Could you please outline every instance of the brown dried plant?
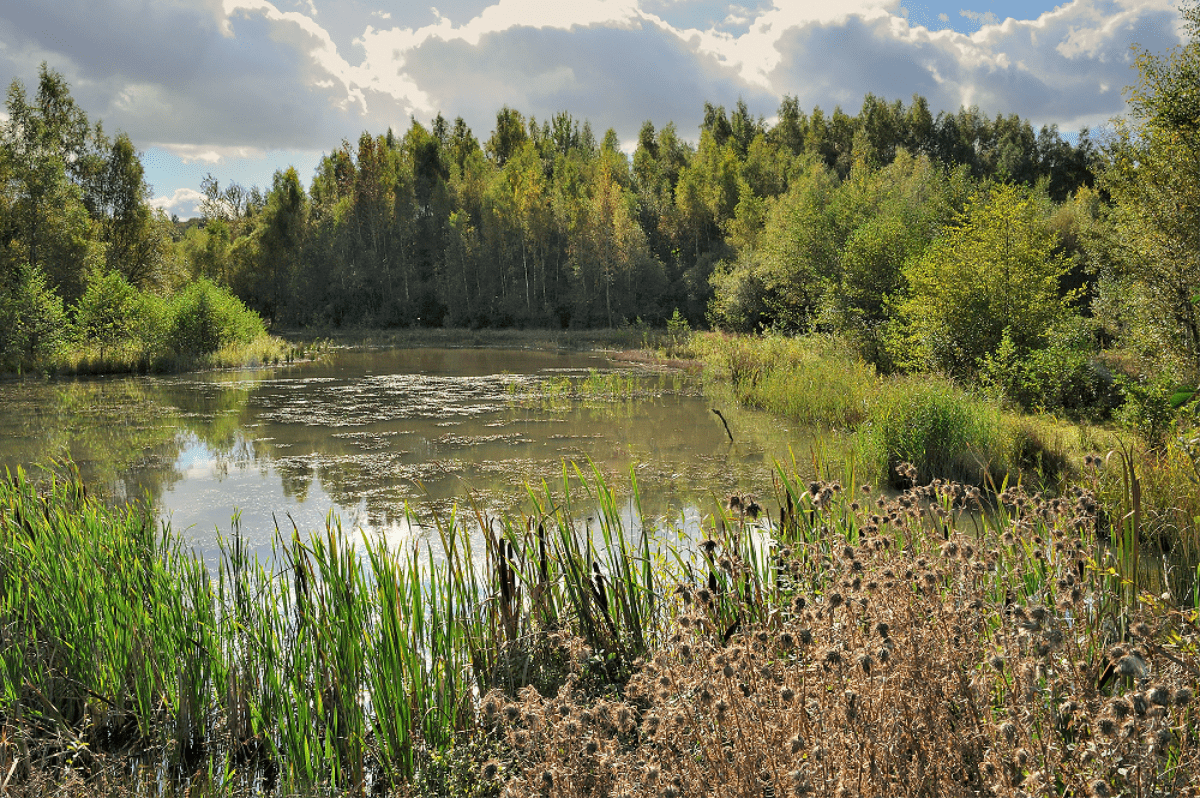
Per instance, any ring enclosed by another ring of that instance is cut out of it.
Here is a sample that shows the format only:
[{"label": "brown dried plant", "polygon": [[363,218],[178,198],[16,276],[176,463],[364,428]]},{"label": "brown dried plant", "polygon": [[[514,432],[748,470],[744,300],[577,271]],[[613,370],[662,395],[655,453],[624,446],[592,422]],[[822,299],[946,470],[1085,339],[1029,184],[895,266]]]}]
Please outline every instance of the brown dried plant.
[{"label": "brown dried plant", "polygon": [[[726,625],[730,602],[743,605],[759,594],[726,590],[719,599],[704,584],[680,586],[675,631],[613,696],[599,700],[580,695],[573,677],[552,697],[528,688],[513,700],[490,694],[482,705],[505,708],[484,718],[486,729],[507,741],[506,758],[488,771],[505,796],[728,796],[1183,796],[1200,794],[1195,697],[1199,678],[1196,616],[1144,595],[1132,606],[1115,604],[1107,598],[1115,574],[1095,561],[1095,500],[1083,490],[1070,499],[1029,496],[1017,488],[1004,491],[989,523],[965,523],[962,510],[982,502],[977,490],[937,481],[864,507],[829,484],[814,483],[803,505],[809,530],[773,552],[774,584],[752,622],[732,633]],[[710,561],[744,562],[743,552],[716,550],[709,540]],[[788,519],[774,531],[786,540]],[[740,606],[736,617],[751,617],[750,607]]]}]

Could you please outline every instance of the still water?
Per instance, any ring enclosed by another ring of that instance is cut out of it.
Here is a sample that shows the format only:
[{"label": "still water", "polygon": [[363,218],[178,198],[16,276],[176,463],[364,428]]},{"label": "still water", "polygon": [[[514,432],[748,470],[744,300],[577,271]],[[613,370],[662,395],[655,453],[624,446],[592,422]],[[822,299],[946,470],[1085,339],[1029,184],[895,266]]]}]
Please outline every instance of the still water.
[{"label": "still water", "polygon": [[[807,458],[815,442],[804,432],[787,429],[775,418],[738,408],[703,389],[698,378],[617,363],[601,354],[527,350],[429,349],[339,349],[320,362],[284,367],[153,377],[0,383],[0,464],[14,469],[69,456],[87,481],[115,499],[147,498],[159,516],[197,548],[212,554],[219,532],[228,533],[234,513],[253,548],[267,550],[276,526],[308,532],[323,528],[330,512],[348,529],[361,529],[399,543],[430,532],[416,519],[476,506],[491,514],[529,510],[526,485],[538,491],[544,480],[561,495],[564,463],[594,464],[618,491],[628,493],[631,473],[637,476],[646,520],[698,518],[733,491],[754,494],[771,504],[774,461]],[[730,440],[713,406],[728,418],[735,441]],[[608,392],[601,384],[616,377],[622,389]]]}]

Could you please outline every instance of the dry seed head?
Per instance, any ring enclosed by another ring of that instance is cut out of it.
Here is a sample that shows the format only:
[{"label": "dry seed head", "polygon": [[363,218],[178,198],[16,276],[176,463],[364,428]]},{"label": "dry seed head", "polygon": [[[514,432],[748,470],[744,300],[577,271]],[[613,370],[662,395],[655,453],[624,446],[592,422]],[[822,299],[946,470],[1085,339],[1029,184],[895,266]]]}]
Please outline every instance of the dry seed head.
[{"label": "dry seed head", "polygon": [[1175,705],[1179,707],[1186,707],[1192,702],[1194,694],[1190,688],[1184,687],[1176,691],[1174,698]]},{"label": "dry seed head", "polygon": [[1117,730],[1117,725],[1113,718],[1105,717],[1101,717],[1097,722],[1097,728],[1104,736],[1111,736],[1115,734]]},{"label": "dry seed head", "polygon": [[786,686],[780,690],[780,696],[782,703],[789,704],[794,700],[795,696],[794,690],[790,687]]},{"label": "dry seed head", "polygon": [[488,781],[494,780],[498,775],[500,770],[499,763],[495,760],[490,760],[485,762],[480,771],[483,780]]},{"label": "dry seed head", "polygon": [[794,755],[798,754],[805,746],[805,741],[802,735],[798,733],[792,737],[789,742],[791,754]]},{"label": "dry seed head", "polygon": [[1147,697],[1151,703],[1160,706],[1168,706],[1172,698],[1170,692],[1165,686],[1160,685],[1154,687],[1148,692]]}]

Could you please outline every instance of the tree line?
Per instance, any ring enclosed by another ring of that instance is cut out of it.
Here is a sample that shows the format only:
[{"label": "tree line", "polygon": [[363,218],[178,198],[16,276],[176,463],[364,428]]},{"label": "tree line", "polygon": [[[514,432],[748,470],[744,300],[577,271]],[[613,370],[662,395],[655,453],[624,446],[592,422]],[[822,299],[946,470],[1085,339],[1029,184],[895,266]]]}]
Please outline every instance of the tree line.
[{"label": "tree line", "polygon": [[507,106],[499,110],[491,136],[481,143],[460,117],[452,123],[439,115],[427,126],[414,119],[403,135],[366,133],[323,157],[307,190],[294,170],[280,171],[267,191],[205,181],[204,224],[189,230],[181,246],[193,272],[226,284],[267,316],[287,324],[588,327],[663,323],[677,308],[694,324],[706,324],[717,287],[713,272],[748,250],[771,217],[767,211],[818,170],[835,184],[911,156],[972,182],[998,180],[1043,185],[1048,196],[1061,200],[1094,181],[1095,147],[1085,133],[1070,144],[1051,126],[1038,132],[1016,115],[990,118],[976,108],[933,116],[919,95],[908,105],[868,95],[858,115],[802,111],[794,98],[785,97],[772,124],[752,115],[740,100],[731,111],[706,103],[697,146],[682,138],[673,124],[644,123],[631,159],[611,129],[598,141],[589,123],[563,112],[541,122]]}]

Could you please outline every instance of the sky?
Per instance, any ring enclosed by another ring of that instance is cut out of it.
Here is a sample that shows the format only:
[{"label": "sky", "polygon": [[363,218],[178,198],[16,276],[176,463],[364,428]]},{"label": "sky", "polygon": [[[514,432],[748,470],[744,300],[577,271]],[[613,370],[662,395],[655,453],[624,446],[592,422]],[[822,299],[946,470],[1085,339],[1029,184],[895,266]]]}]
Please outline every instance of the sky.
[{"label": "sky", "polygon": [[406,0],[0,0],[0,79],[20,81],[33,90],[42,61],[64,75],[76,100],[110,135],[124,130],[140,150],[156,206],[185,219],[196,214],[201,180],[210,173],[221,182],[269,187],[274,171],[292,165],[308,183],[322,155],[363,133],[404,132],[414,119],[426,125],[439,111],[449,120],[462,115],[482,144],[504,104],[543,121],[562,109],[591,122],[599,138],[609,126],[629,148],[644,121],[675,124],[683,137],[696,140],[705,101],[730,108],[741,98],[752,112],[771,120],[785,94],[797,97],[802,109],[859,111],[865,93],[908,102],[915,92],[925,96],[935,114],[974,104],[989,115],[1017,113],[1037,126],[1056,124],[1063,133],[1098,127],[1124,111],[1123,89],[1134,81],[1132,43],[1159,53],[1181,43],[1183,32],[1173,0],[1016,0],[1001,3],[988,0],[744,0],[744,4],[689,0],[435,0],[436,6]]}]

